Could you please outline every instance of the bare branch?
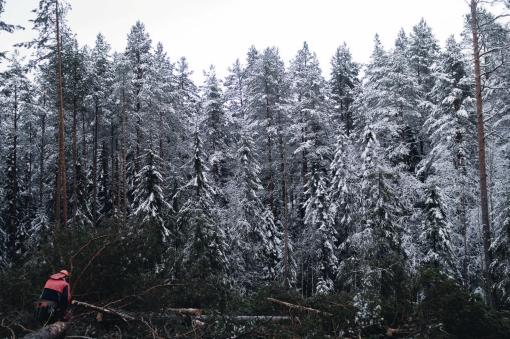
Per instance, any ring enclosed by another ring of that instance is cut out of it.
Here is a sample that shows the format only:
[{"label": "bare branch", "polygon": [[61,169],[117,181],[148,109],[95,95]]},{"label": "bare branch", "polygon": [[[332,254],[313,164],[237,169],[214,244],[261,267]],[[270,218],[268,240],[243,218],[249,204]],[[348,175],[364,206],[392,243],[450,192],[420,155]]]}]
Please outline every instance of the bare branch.
[{"label": "bare branch", "polygon": [[282,301],[272,298],[268,297],[267,300],[276,303],[287,307],[292,309],[296,309],[302,311],[310,312],[323,315],[330,316],[334,316],[330,313],[315,309],[299,305],[297,305]]},{"label": "bare branch", "polygon": [[84,302],[73,300],[72,303],[74,305],[80,306],[88,308],[105,313],[113,315],[115,315],[121,318],[125,321],[132,321],[136,320],[136,318],[132,316],[121,311],[109,308],[103,307],[98,306]]},{"label": "bare branch", "polygon": [[510,17],[510,14],[501,14],[496,16],[492,19],[486,22],[479,24],[478,27],[480,28],[490,24],[493,23],[499,19],[507,17]]},{"label": "bare branch", "polygon": [[482,77],[485,77],[493,73],[504,65],[504,63],[502,63],[500,64],[492,69],[492,70],[487,71],[481,74]]},{"label": "bare branch", "polygon": [[97,251],[92,257],[81,272],[74,284],[74,289],[77,290],[78,283],[80,282],[81,278],[83,275],[85,273],[92,263],[99,255],[103,250],[105,250],[110,243],[107,243]]},{"label": "bare branch", "polygon": [[497,51],[510,47],[510,44],[502,46],[500,46],[496,47],[482,53],[480,53],[480,57],[482,57],[486,55],[494,52]]},{"label": "bare branch", "polygon": [[79,254],[94,241],[98,240],[99,239],[107,237],[107,235],[103,235],[90,239],[89,241],[79,248],[77,252],[76,252],[70,257],[69,262],[70,271],[73,272],[73,261],[75,257]]}]

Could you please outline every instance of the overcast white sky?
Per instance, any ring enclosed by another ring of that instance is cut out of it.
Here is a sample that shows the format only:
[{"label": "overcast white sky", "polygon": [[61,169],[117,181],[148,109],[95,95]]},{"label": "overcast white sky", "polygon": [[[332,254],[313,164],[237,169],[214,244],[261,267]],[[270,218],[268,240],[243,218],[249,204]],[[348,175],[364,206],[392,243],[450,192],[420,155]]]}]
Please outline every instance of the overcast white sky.
[{"label": "overcast white sky", "polygon": [[[211,64],[215,65],[221,76],[225,75],[228,67],[239,57],[243,62],[247,51],[253,43],[259,49],[269,46],[278,46],[286,64],[293,57],[304,41],[308,42],[311,49],[318,54],[324,74],[328,77],[330,59],[338,45],[345,41],[348,45],[356,62],[367,62],[372,51],[374,34],[378,32],[385,47],[391,47],[401,26],[408,32],[423,16],[442,45],[450,34],[460,35],[467,10],[466,0],[71,0],[72,9],[68,16],[69,24],[81,44],[93,45],[98,32],[103,33],[115,51],[123,51],[126,44],[126,37],[132,25],[138,20],[143,21],[153,41],[153,46],[160,40],[173,61],[185,55],[195,73],[195,80],[201,79],[202,71]],[[33,17],[31,11],[37,6],[38,0],[7,0],[2,20],[27,27],[27,31],[12,34],[0,33],[0,50],[10,50],[12,43],[28,40],[31,36],[29,19]]]}]

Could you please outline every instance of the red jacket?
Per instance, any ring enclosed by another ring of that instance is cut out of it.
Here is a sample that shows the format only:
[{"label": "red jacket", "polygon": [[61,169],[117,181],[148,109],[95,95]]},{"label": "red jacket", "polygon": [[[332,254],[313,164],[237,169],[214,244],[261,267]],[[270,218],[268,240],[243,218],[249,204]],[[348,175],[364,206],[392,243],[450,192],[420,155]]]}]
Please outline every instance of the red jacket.
[{"label": "red jacket", "polygon": [[71,303],[71,291],[70,286],[68,282],[64,280],[64,275],[60,273],[51,275],[45,285],[43,293],[40,299],[51,300],[57,302],[60,307],[64,309]]}]

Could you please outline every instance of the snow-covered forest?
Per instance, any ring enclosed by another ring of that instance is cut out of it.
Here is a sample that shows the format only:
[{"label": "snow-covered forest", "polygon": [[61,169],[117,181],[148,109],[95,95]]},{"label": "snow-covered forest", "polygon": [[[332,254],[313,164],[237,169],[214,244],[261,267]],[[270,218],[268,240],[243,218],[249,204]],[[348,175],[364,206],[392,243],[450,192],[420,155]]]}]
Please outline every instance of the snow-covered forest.
[{"label": "snow-covered forest", "polygon": [[[376,34],[369,63],[356,63],[346,43],[337,47],[328,74],[322,72],[312,44],[299,45],[292,60],[283,60],[276,45],[241,51],[223,79],[211,65],[202,83],[194,83],[186,58],[171,60],[162,44],[153,41],[143,22],[133,23],[123,50],[114,51],[101,33],[93,46],[81,46],[65,18],[70,6],[64,1],[42,0],[32,16],[37,37],[1,54],[0,97],[0,299],[10,310],[0,310],[0,318],[9,319],[11,311],[29,310],[48,274],[63,267],[71,270],[77,298],[105,303],[159,284],[177,285],[141,302],[145,311],[168,307],[200,307],[230,314],[233,305],[276,293],[302,304],[342,303],[343,330],[359,333],[376,326],[399,327],[418,317],[423,324],[442,323],[441,331],[464,338],[477,332],[457,332],[433,310],[444,301],[451,307],[475,308],[485,319],[497,319],[510,305],[510,31],[505,20],[509,10],[495,13],[476,0],[466,5],[466,18],[463,36],[440,44],[425,19],[401,30],[391,48],[384,48]],[[2,22],[4,0],[0,0],[0,37],[20,28],[13,22]],[[501,337],[495,326],[483,329],[488,337]],[[339,329],[321,325],[325,332],[340,336]]]}]

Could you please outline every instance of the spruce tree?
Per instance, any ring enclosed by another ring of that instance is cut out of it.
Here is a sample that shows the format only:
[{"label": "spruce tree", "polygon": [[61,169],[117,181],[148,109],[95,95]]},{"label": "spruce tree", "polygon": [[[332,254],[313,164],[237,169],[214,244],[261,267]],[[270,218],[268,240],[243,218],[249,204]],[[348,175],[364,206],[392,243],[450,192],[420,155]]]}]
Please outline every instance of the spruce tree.
[{"label": "spruce tree", "polygon": [[5,95],[4,108],[5,120],[2,125],[2,129],[6,130],[6,142],[7,146],[4,153],[5,161],[3,186],[3,207],[1,212],[2,228],[5,235],[6,255],[4,257],[10,264],[19,259],[23,251],[23,242],[26,235],[26,230],[22,223],[25,213],[30,212],[22,209],[22,173],[19,171],[21,167],[20,160],[20,149],[19,147],[21,130],[20,126],[21,116],[28,113],[30,100],[30,86],[23,66],[22,66],[19,54],[15,52],[8,67],[7,71],[2,74],[3,83],[1,89],[3,97]]},{"label": "spruce tree", "polygon": [[289,140],[291,133],[289,128],[291,119],[289,104],[289,86],[284,64],[276,47],[266,48],[261,54],[252,46],[248,53],[246,71],[247,94],[246,109],[248,120],[253,126],[254,140],[258,149],[263,150],[259,155],[261,165],[261,181],[265,193],[262,197],[262,201],[270,210],[278,227],[282,230],[283,276],[284,285],[288,286],[294,281],[295,273],[294,257],[292,253],[292,245],[295,234],[290,226],[293,219],[292,210],[289,209],[290,199],[290,181],[291,173]]},{"label": "spruce tree", "polygon": [[139,254],[150,267],[154,267],[157,272],[165,268],[163,254],[172,241],[169,226],[168,218],[171,207],[164,197],[162,186],[164,182],[160,171],[162,159],[157,156],[153,150],[149,149],[144,151],[143,159],[139,162],[143,165],[140,170],[136,175],[133,193],[133,201],[130,236],[140,239],[139,247],[133,250],[138,250]]},{"label": "spruce tree", "polygon": [[[354,157],[357,151],[349,138],[348,138],[341,132],[338,137],[334,158],[330,166],[330,172],[332,177],[329,189],[330,212],[336,232],[337,243],[335,244],[338,248],[337,257],[339,261],[339,267],[342,267],[344,259],[348,260],[352,254],[349,241],[350,237],[355,231],[360,218],[359,207],[359,195],[355,192],[359,192],[359,183],[355,174],[356,169]],[[346,287],[350,284],[344,284],[344,279],[342,278],[337,281],[340,288]]]},{"label": "spruce tree", "polygon": [[405,255],[401,245],[403,232],[400,222],[403,211],[403,207],[396,193],[395,186],[398,182],[398,176],[387,165],[374,132],[367,125],[361,141],[362,151],[361,158],[363,162],[361,168],[362,179],[361,184],[361,210],[362,216],[356,230],[348,240],[352,249],[352,254],[343,265],[340,276],[349,280],[355,293],[355,305],[358,309],[357,321],[362,324],[379,323],[384,301],[399,295],[403,289],[405,262]]},{"label": "spruce tree", "polygon": [[423,253],[423,266],[435,269],[444,274],[452,278],[459,278],[453,247],[453,241],[451,224],[448,222],[440,196],[438,187],[433,184],[428,184],[430,185],[426,188],[424,208],[425,212],[424,219],[422,223],[422,232],[419,238]]},{"label": "spruce tree", "polygon": [[255,289],[259,284],[275,282],[281,276],[282,252],[282,234],[275,224],[273,215],[269,209],[263,205],[260,196],[262,192],[262,186],[259,178],[260,172],[260,167],[256,158],[255,144],[251,136],[247,124],[244,123],[238,148],[238,159],[237,169],[230,187],[229,192],[232,197],[230,205],[233,221],[228,235],[238,247],[231,255],[243,257],[243,265],[240,269],[243,275],[241,278],[250,289]]},{"label": "spruce tree", "polygon": [[207,170],[202,142],[197,130],[194,136],[194,145],[191,166],[191,178],[185,186],[180,189],[187,198],[177,215],[177,223],[180,233],[175,236],[184,237],[183,265],[187,268],[184,273],[186,277],[208,289],[212,286],[219,288],[227,285],[227,276],[228,264],[225,252],[225,235],[222,225],[218,224],[213,212],[214,206],[214,189],[210,184],[207,178]]},{"label": "spruce tree", "polygon": [[496,235],[491,249],[494,255],[494,259],[490,267],[491,274],[493,275],[494,281],[494,289],[497,303],[501,306],[505,306],[510,304],[510,199],[509,198],[504,202],[504,206],[497,218],[497,223],[498,227],[495,233]]},{"label": "spruce tree", "polygon": [[[294,161],[299,169],[299,175],[302,187],[299,196],[301,206],[299,211],[298,220],[299,227],[303,228],[306,211],[305,205],[307,200],[315,198],[311,196],[312,192],[305,189],[314,185],[311,181],[316,180],[315,175],[324,176],[331,160],[331,143],[329,139],[331,126],[329,125],[328,108],[326,103],[326,84],[321,72],[316,55],[310,51],[307,43],[305,41],[303,48],[299,50],[290,67],[290,75],[291,86],[293,123],[290,127],[293,135],[291,142],[296,146],[293,153],[297,156]],[[317,172],[312,175],[312,170]]]},{"label": "spruce tree", "polygon": [[162,159],[157,156],[153,150],[149,149],[145,151],[142,164],[144,164],[136,176],[136,185],[134,189],[133,215],[137,220],[143,224],[149,224],[154,223],[161,227],[161,235],[164,237],[169,234],[163,226],[164,222],[164,215],[170,206],[164,198],[162,189],[163,179],[161,175],[159,166],[161,165]]},{"label": "spruce tree", "polygon": [[441,53],[436,70],[437,80],[431,92],[432,100],[437,103],[433,107],[431,114],[425,122],[424,127],[428,134],[431,146],[431,151],[424,160],[420,173],[421,178],[429,177],[437,183],[445,197],[445,204],[451,207],[446,212],[448,220],[452,221],[454,233],[459,234],[461,238],[457,242],[457,254],[462,257],[461,266],[461,271],[464,281],[468,281],[468,259],[471,245],[469,239],[470,233],[468,215],[475,199],[475,194],[469,183],[474,179],[475,175],[474,171],[475,165],[473,161],[475,148],[474,141],[470,141],[469,135],[474,134],[474,125],[468,111],[472,109],[470,104],[471,86],[471,81],[467,72],[467,65],[462,54],[461,46],[451,37],[447,40],[445,50]]},{"label": "spruce tree", "polygon": [[305,236],[306,255],[310,261],[308,264],[316,268],[318,280],[315,287],[316,292],[320,294],[326,294],[332,292],[333,288],[333,282],[336,277],[338,261],[336,254],[337,233],[333,225],[333,219],[330,212],[330,202],[327,190],[329,184],[327,178],[328,173],[320,170],[314,163],[310,171],[305,193],[309,197],[305,204]]}]

